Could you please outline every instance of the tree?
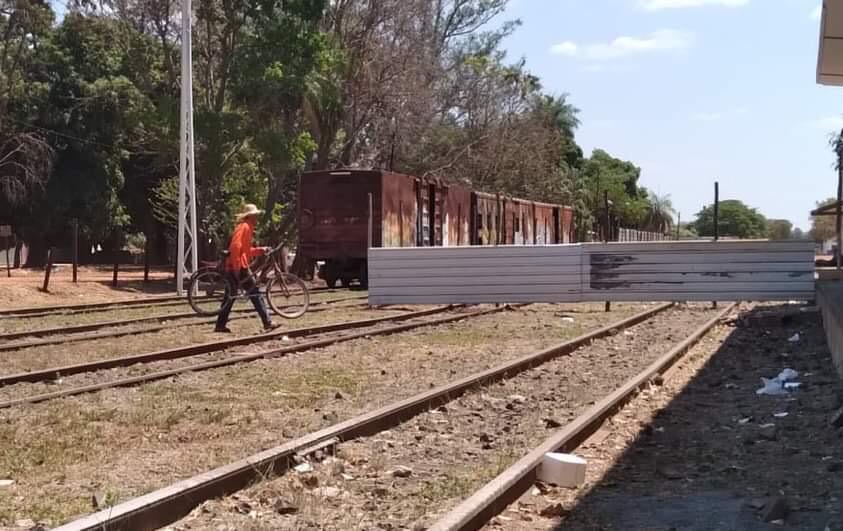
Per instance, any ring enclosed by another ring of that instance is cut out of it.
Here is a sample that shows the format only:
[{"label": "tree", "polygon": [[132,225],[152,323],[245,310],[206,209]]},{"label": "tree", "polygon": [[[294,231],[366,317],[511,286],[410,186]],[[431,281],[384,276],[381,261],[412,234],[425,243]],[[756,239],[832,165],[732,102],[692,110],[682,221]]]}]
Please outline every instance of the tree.
[{"label": "tree", "polygon": [[660,196],[650,191],[648,198],[648,207],[645,215],[644,224],[644,230],[664,234],[670,231],[673,226],[673,216],[675,213],[672,203],[668,195]]},{"label": "tree", "polygon": [[[589,201],[592,211],[598,213],[604,210],[604,191],[608,191],[608,197],[612,204],[611,210],[613,215],[617,217],[621,225],[628,228],[643,228],[649,210],[648,195],[646,190],[638,186],[641,170],[631,162],[615,158],[603,150],[595,149],[592,153],[591,157],[584,162],[582,170],[586,188],[589,192]],[[599,222],[603,224],[602,213]]]},{"label": "tree", "polygon": [[[735,237],[744,239],[763,238],[767,237],[767,223],[765,218],[755,209],[747,206],[739,200],[727,200],[719,202],[719,236],[724,237]],[[714,237],[714,205],[707,205],[700,211],[694,224],[696,231],[701,237]]]},{"label": "tree", "polygon": [[[836,219],[836,215],[826,215],[822,216],[812,216],[812,225],[810,231],[810,237],[816,241],[825,241],[835,238],[836,234],[835,223]],[[829,198],[816,203],[817,208],[836,204],[836,198]]]},{"label": "tree", "polygon": [[770,219],[767,221],[768,233],[769,238],[775,240],[786,240],[792,238],[793,230],[793,226],[790,221],[782,219]]},{"label": "tree", "polygon": [[38,0],[0,0],[0,211],[11,217],[14,210],[24,204],[26,200],[43,191],[50,174],[53,150],[39,129],[31,127],[30,99],[33,95],[28,89],[25,78],[33,57],[49,32],[53,16],[48,4]]}]

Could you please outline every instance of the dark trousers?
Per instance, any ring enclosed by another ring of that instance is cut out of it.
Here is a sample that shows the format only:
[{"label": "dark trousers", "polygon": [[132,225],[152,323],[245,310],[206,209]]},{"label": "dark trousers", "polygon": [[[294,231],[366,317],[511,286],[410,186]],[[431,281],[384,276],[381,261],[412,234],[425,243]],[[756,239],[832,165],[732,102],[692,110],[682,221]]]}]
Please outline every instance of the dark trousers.
[{"label": "dark trousers", "polygon": [[238,272],[226,272],[226,279],[230,287],[230,293],[223,302],[216,324],[217,329],[224,328],[228,322],[231,310],[234,304],[238,286],[242,287],[248,294],[251,301],[255,309],[263,322],[264,326],[268,326],[271,322],[266,308],[258,287],[248,270],[242,270]]}]

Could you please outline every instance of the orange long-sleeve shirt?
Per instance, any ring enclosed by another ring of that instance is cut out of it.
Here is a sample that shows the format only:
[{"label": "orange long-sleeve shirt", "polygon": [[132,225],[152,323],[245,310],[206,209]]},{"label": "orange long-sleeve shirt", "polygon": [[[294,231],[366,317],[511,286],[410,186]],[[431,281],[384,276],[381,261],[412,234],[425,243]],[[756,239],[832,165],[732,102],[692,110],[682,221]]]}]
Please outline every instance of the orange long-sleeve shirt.
[{"label": "orange long-sleeve shirt", "polygon": [[263,249],[252,247],[252,242],[254,227],[249,223],[245,221],[238,223],[232,236],[229,247],[229,256],[226,263],[226,269],[229,271],[237,271],[248,268],[252,258],[263,254]]}]

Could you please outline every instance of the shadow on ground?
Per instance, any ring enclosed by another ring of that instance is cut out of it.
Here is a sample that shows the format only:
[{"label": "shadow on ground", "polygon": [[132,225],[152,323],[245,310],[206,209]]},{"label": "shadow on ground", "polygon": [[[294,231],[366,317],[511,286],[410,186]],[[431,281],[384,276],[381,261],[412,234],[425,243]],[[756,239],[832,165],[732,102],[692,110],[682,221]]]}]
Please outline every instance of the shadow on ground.
[{"label": "shadow on ground", "polygon": [[[843,405],[843,386],[835,374],[817,313],[798,315],[795,319],[753,320],[749,326],[736,326],[716,353],[683,390],[649,423],[600,483],[590,490],[556,530],[743,530],[804,529],[823,530],[829,521],[839,522],[843,492],[843,429],[836,429],[828,423],[835,410]],[[757,396],[761,377],[773,378],[786,366],[799,371],[800,389],[785,396]],[[781,523],[764,523],[764,513],[772,507],[777,496],[784,500],[788,508]],[[798,342],[787,341],[797,332],[801,335]]]}]

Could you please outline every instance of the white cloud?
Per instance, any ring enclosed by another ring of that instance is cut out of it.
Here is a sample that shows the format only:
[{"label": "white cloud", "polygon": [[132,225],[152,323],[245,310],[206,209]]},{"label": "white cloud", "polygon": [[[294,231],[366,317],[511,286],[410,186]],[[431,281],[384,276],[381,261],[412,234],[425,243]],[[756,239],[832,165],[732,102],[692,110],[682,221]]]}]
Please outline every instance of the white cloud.
[{"label": "white cloud", "polygon": [[558,43],[550,48],[551,53],[562,55],[577,56],[593,61],[599,61],[610,60],[638,54],[679,50],[687,48],[693,43],[694,35],[688,32],[668,29],[656,31],[644,37],[620,36],[609,42],[581,45],[568,41]]},{"label": "white cloud", "polygon": [[550,49],[551,53],[558,55],[575,56],[578,52],[579,48],[577,44],[573,42],[569,41],[565,41],[553,45]]},{"label": "white cloud", "polygon": [[721,111],[709,112],[699,112],[692,115],[691,119],[695,121],[706,122],[712,122],[747,114],[748,110],[746,107],[738,107],[736,108]]},{"label": "white cloud", "polygon": [[710,122],[715,121],[721,120],[723,117],[723,113],[719,112],[703,112],[692,115],[692,119],[696,121]]},{"label": "white cloud", "polygon": [[694,8],[708,6],[718,6],[734,8],[744,6],[748,4],[750,0],[641,0],[639,3],[642,8],[649,11],[655,11],[669,9]]},{"label": "white cloud", "polygon": [[818,5],[811,13],[810,15],[811,19],[815,20],[819,20],[821,18],[822,10],[822,5]]}]

